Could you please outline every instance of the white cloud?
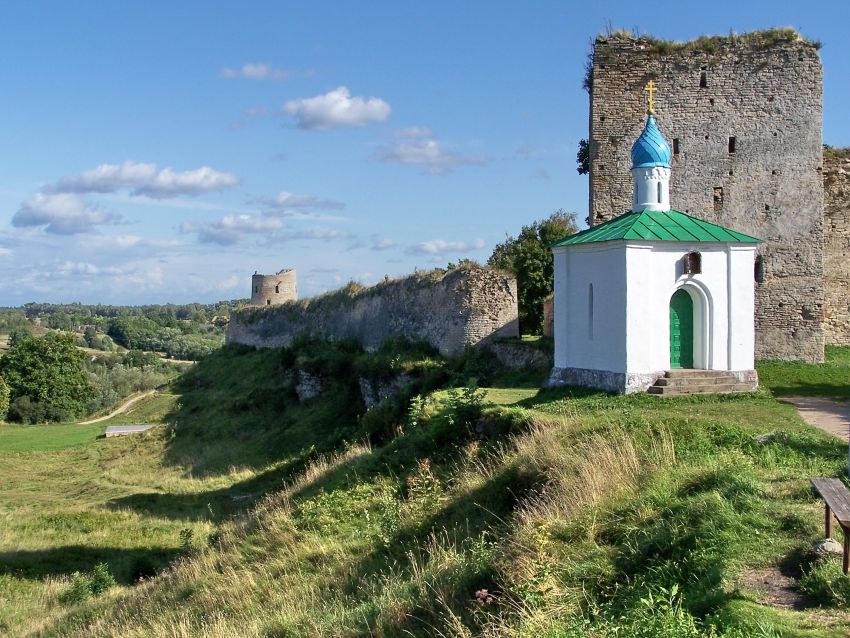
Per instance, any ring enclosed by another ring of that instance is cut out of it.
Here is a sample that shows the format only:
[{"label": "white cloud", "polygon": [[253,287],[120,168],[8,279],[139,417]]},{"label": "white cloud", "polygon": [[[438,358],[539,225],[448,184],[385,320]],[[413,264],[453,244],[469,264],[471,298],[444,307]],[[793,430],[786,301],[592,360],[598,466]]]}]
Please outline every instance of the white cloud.
[{"label": "white cloud", "polygon": [[222,69],[221,74],[223,77],[231,79],[244,79],[263,80],[267,79],[276,80],[283,80],[287,78],[289,74],[284,70],[275,68],[266,63],[248,63],[237,69],[226,68]]},{"label": "white cloud", "polygon": [[317,210],[340,210],[346,205],[340,202],[307,195],[297,195],[286,191],[282,191],[272,198],[263,198],[258,200],[264,207],[263,214],[267,216],[331,220],[338,221],[345,218],[327,215],[318,215],[310,211]]},{"label": "white cloud", "polygon": [[219,171],[206,166],[187,171],[176,171],[169,167],[160,169],[156,164],[127,161],[122,164],[103,164],[91,170],[72,176],[62,178],[51,190],[61,193],[113,193],[120,190],[129,189],[133,195],[143,195],[155,199],[170,198],[182,195],[195,195],[232,188],[239,184],[239,178],[233,174]]},{"label": "white cloud", "polygon": [[285,231],[271,235],[266,243],[268,245],[296,240],[306,240],[329,241],[340,239],[349,239],[355,236],[351,232],[332,229],[315,228],[295,231]]},{"label": "white cloud", "polygon": [[242,286],[245,282],[245,277],[241,277],[235,274],[217,282],[216,287],[217,290],[231,290]]},{"label": "white cloud", "polygon": [[389,249],[394,247],[397,245],[395,241],[387,238],[381,238],[376,236],[372,236],[370,249],[376,251],[381,251]]},{"label": "white cloud", "polygon": [[295,118],[298,128],[309,130],[322,130],[341,127],[362,127],[372,123],[386,120],[390,113],[391,109],[388,103],[379,98],[373,97],[366,99],[362,97],[351,97],[348,88],[341,86],[324,94],[313,97],[287,101],[282,110]]},{"label": "white cloud", "polygon": [[226,216],[219,220],[210,223],[200,224],[185,222],[180,227],[181,232],[188,233],[197,233],[198,239],[201,243],[214,243],[225,246],[236,244],[243,239],[245,235],[261,233],[274,233],[284,227],[281,220],[243,214]]},{"label": "white cloud", "polygon": [[18,227],[44,227],[48,233],[67,235],[91,231],[96,226],[117,219],[117,215],[107,213],[97,207],[86,202],[81,196],[71,193],[64,193],[52,194],[38,193],[33,197],[24,201],[19,209],[12,218],[12,225]]},{"label": "white cloud", "polygon": [[451,151],[445,150],[441,142],[436,139],[430,129],[417,127],[411,127],[396,131],[395,135],[398,140],[379,149],[378,158],[383,161],[408,165],[419,166],[425,174],[442,175],[449,173],[454,167],[462,165],[481,164],[484,160],[480,157],[463,155]]},{"label": "white cloud", "polygon": [[14,255],[13,250],[5,247],[0,247],[0,257],[5,257]]},{"label": "white cloud", "polygon": [[486,244],[483,240],[477,239],[470,242],[460,241],[449,241],[441,239],[437,239],[420,242],[408,247],[404,252],[409,255],[425,256],[462,253],[483,248]]}]

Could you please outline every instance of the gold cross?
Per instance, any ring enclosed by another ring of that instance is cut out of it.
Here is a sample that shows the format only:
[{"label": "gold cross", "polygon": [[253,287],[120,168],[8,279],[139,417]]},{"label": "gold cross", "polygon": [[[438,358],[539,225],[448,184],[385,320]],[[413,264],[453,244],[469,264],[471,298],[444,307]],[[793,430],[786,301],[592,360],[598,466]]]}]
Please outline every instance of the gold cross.
[{"label": "gold cross", "polygon": [[646,89],[649,95],[648,102],[648,114],[654,114],[654,105],[653,94],[657,89],[657,88],[653,80],[650,80],[647,85]]}]

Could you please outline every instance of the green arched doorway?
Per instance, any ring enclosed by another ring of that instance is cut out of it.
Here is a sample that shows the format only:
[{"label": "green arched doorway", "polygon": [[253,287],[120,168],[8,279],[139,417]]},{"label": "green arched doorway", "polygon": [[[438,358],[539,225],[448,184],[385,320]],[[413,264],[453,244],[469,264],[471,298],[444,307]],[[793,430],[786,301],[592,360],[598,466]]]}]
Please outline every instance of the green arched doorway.
[{"label": "green arched doorway", "polygon": [[670,302],[670,368],[693,368],[694,362],[693,352],[694,348],[694,312],[692,296],[685,290],[680,288],[672,296]]}]

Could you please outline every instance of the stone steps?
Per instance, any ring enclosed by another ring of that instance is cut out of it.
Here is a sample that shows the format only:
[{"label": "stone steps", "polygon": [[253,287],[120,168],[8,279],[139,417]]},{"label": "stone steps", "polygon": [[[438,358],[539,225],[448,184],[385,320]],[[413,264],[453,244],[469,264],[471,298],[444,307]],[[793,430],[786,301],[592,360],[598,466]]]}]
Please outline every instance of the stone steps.
[{"label": "stone steps", "polygon": [[660,378],[648,390],[649,394],[661,396],[679,396],[697,394],[709,394],[750,392],[754,389],[750,383],[739,381],[735,375],[725,371],[709,370],[678,369],[665,372],[665,376]]}]

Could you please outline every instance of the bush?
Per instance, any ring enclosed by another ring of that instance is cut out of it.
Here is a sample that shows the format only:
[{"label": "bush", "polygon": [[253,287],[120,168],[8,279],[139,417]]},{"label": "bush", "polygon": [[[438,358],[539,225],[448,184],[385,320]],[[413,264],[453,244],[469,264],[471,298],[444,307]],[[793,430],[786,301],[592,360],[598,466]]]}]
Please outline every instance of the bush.
[{"label": "bush", "polygon": [[93,596],[98,596],[117,584],[106,563],[101,562],[96,564],[92,572],[82,573],[77,571],[72,574],[69,588],[60,597],[61,602],[68,604],[81,604]]},{"label": "bush", "polygon": [[481,418],[483,401],[486,395],[485,391],[475,387],[466,387],[459,389],[455,388],[448,391],[448,404],[452,412],[449,418],[456,424],[468,427],[474,427],[475,423]]},{"label": "bush", "polygon": [[68,604],[79,604],[85,602],[91,595],[88,577],[76,570],[72,575],[69,589],[60,597],[62,602]]},{"label": "bush", "polygon": [[98,595],[117,584],[114,578],[110,572],[107,564],[103,562],[99,562],[95,566],[90,576],[89,585],[89,589],[92,595]]}]

